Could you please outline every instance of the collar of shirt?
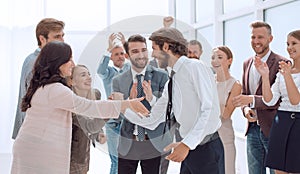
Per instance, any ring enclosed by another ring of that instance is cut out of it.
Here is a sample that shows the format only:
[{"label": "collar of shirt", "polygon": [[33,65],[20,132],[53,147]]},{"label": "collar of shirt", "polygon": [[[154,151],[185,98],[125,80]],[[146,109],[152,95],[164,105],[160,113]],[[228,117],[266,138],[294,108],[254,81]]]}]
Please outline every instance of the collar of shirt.
[{"label": "collar of shirt", "polygon": [[181,58],[180,56],[174,65],[172,69],[168,68],[168,72],[170,76],[172,70],[176,73],[188,58],[185,56],[181,56]]},{"label": "collar of shirt", "polygon": [[167,68],[166,66],[166,69],[168,73],[169,77],[171,74],[172,68],[168,66]]},{"label": "collar of shirt", "polygon": [[114,64],[113,67],[114,68],[117,70],[118,73],[121,69],[122,68],[116,67]]},{"label": "collar of shirt", "polygon": [[141,79],[143,82],[145,75],[147,65],[140,73],[137,72],[131,67],[132,76],[133,82],[137,82],[136,74],[137,75],[138,74],[142,74],[143,75]]},{"label": "collar of shirt", "polygon": [[[269,50],[267,54],[263,57],[261,59],[262,62],[266,62],[268,59],[271,53],[271,50]],[[255,57],[255,56],[254,55],[254,57]]]}]

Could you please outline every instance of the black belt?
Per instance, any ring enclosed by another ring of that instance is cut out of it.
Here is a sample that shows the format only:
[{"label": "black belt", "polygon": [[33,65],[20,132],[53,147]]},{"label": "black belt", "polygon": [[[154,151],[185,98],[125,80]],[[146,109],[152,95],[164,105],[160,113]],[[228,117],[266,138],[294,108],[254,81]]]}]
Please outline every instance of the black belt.
[{"label": "black belt", "polygon": [[296,119],[300,119],[300,112],[285,111],[278,111],[277,114],[280,115],[284,116],[285,118]]},{"label": "black belt", "polygon": [[215,133],[207,135],[202,141],[199,145],[203,145],[207,143],[217,139],[218,137],[219,139],[219,136],[218,132],[215,132]]}]

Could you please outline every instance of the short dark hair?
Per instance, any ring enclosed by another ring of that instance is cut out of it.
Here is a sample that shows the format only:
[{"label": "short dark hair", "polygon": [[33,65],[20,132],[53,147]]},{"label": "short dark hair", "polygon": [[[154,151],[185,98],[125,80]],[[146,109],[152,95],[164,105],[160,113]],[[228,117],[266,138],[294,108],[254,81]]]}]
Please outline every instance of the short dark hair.
[{"label": "short dark hair", "polygon": [[126,42],[124,44],[124,48],[127,54],[129,55],[129,47],[128,49],[129,42],[141,42],[146,44],[147,47],[147,44],[146,39],[142,36],[138,34],[137,34],[135,35],[130,36]]},{"label": "short dark hair", "polygon": [[33,76],[30,82],[30,85],[25,96],[24,97],[22,101],[22,108],[21,108],[23,112],[27,110],[27,109],[31,107],[31,101],[32,97],[36,91],[39,87],[44,87],[45,85],[54,83],[58,82],[64,84],[66,87],[67,85],[65,78],[61,77],[59,67],[64,64],[71,60],[72,54],[72,52],[71,47],[67,44],[63,42],[55,41],[53,41],[48,43],[42,48],[40,53],[34,65],[33,72]]},{"label": "short dark hair", "polygon": [[169,44],[169,48],[174,55],[180,55],[180,56],[184,55],[186,56],[188,51],[187,48],[187,42],[180,31],[174,28],[170,27],[168,28],[162,28],[152,33],[149,39],[156,43],[159,47],[162,50],[165,42]]},{"label": "short dark hair", "polygon": [[36,37],[38,44],[38,46],[41,46],[42,43],[41,42],[39,39],[40,34],[41,35],[48,39],[48,35],[50,32],[51,31],[59,31],[64,29],[65,23],[56,19],[52,18],[46,18],[42,20],[41,20],[36,27]]}]

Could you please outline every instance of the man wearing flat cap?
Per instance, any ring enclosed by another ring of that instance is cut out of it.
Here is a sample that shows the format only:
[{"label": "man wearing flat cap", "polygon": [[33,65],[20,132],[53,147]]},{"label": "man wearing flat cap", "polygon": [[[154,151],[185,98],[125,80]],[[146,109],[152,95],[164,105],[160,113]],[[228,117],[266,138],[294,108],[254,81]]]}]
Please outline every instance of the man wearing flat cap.
[{"label": "man wearing flat cap", "polygon": [[224,152],[223,145],[220,139],[217,131],[221,125],[219,103],[218,98],[218,94],[213,74],[210,68],[205,65],[201,60],[190,59],[186,57],[187,53],[187,42],[180,31],[174,28],[162,28],[152,33],[151,38],[153,51],[152,56],[157,58],[160,67],[165,69],[168,65],[171,69],[169,82],[166,83],[164,91],[161,98],[153,105],[150,116],[146,118],[138,117],[136,114],[129,110],[125,112],[125,117],[134,123],[152,130],[161,123],[170,119],[170,115],[174,115],[179,125],[179,131],[182,141],[171,144],[164,148],[167,152],[172,149],[172,153],[165,158],[175,162],[181,162],[180,174],[198,174],[200,173],[219,174],[224,172]]}]

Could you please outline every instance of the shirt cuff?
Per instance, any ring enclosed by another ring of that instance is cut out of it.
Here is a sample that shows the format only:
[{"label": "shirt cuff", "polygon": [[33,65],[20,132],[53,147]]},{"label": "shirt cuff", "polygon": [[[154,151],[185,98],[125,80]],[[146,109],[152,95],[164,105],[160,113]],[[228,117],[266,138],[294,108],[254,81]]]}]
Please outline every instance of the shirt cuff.
[{"label": "shirt cuff", "polygon": [[106,50],[104,54],[104,56],[106,56],[110,58],[112,53]]},{"label": "shirt cuff", "polygon": [[181,142],[185,144],[185,145],[189,147],[190,150],[194,150],[200,143],[200,142],[194,140],[196,139],[192,139],[188,137],[185,137]]},{"label": "shirt cuff", "polygon": [[256,108],[255,107],[255,99],[254,95],[250,95],[252,98],[252,103],[249,104],[249,107],[252,109]]},{"label": "shirt cuff", "polygon": [[152,99],[149,103],[151,107],[155,104],[157,99],[156,96],[153,95]]}]

